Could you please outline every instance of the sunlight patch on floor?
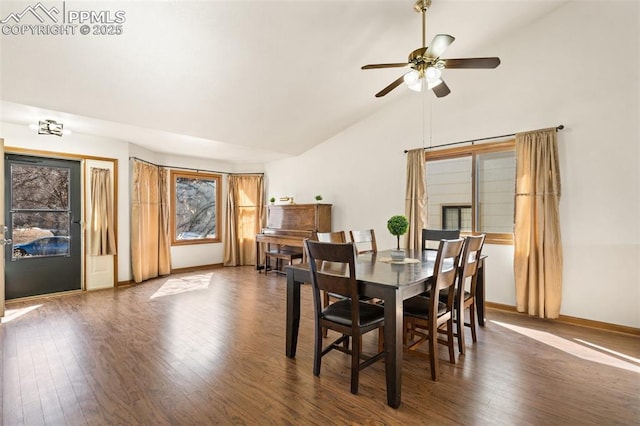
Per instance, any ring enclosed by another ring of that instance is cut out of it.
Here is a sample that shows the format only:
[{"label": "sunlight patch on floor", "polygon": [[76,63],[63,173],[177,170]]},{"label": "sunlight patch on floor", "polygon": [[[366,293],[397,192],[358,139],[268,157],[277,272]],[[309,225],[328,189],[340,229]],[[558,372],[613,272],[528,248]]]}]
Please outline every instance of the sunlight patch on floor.
[{"label": "sunlight patch on floor", "polygon": [[166,296],[170,296],[187,292],[207,289],[211,280],[212,273],[205,274],[195,274],[182,277],[171,278],[150,297],[150,299]]},{"label": "sunlight patch on floor", "polygon": [[24,315],[42,306],[41,304],[39,305],[35,305],[23,308],[15,309],[5,309],[5,316],[1,318],[0,323],[7,323]]},{"label": "sunlight patch on floor", "polygon": [[[640,373],[640,366],[631,363],[610,355],[564,338],[546,332],[505,323],[491,320],[491,322],[555,348],[582,359],[638,373]],[[581,341],[579,338],[575,340],[620,356],[622,355],[614,351]],[[624,356],[634,361],[638,361],[635,358]]]},{"label": "sunlight patch on floor", "polygon": [[640,364],[640,360],[639,358],[635,358],[619,352],[614,351],[604,347],[586,341],[581,339],[575,338],[574,339],[574,340],[586,345],[593,347],[601,351],[607,352],[612,354],[617,357],[626,359],[634,363]]}]

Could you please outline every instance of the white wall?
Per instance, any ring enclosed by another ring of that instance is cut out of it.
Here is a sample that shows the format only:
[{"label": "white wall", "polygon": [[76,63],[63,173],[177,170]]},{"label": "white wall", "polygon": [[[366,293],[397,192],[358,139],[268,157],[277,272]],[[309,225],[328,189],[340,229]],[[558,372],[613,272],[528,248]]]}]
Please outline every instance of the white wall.
[{"label": "white wall", "polygon": [[[564,124],[567,128],[558,134],[562,180],[561,220],[564,254],[563,302],[560,314],[640,328],[640,252],[639,105],[639,23],[640,4],[636,2],[571,2],[505,40],[498,40],[476,56],[500,56],[503,62],[497,70],[446,70],[443,76],[453,92],[440,100],[428,93],[426,137],[422,135],[422,97],[400,87],[385,100],[371,98],[371,102],[387,102],[386,108],[296,158],[266,164],[267,196],[293,195],[298,203],[311,201],[314,194],[323,194],[325,202],[333,204],[333,229],[374,227],[383,249],[395,243],[384,226],[390,216],[404,211],[405,177],[405,156],[402,149],[456,141],[548,127]],[[485,250],[489,256],[487,300],[515,306],[512,264],[513,247],[489,245]],[[447,53],[455,56],[454,43]]]}]

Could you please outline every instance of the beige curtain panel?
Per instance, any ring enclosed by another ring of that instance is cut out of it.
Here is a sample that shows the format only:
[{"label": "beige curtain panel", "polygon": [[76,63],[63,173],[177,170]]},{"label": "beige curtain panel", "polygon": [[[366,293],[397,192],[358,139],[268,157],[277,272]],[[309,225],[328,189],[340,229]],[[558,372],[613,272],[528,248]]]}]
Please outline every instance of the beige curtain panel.
[{"label": "beige curtain panel", "polygon": [[158,275],[168,275],[171,271],[171,254],[170,256],[171,240],[170,203],[170,169],[162,167],[158,169],[159,185],[159,194],[160,206],[159,211],[158,265]]},{"label": "beige curtain panel", "polygon": [[[163,197],[168,200],[168,195],[161,194],[167,190],[166,185],[161,185],[160,176],[165,174],[157,166],[133,160],[132,185],[131,224],[131,248],[133,280],[137,283],[162,275],[168,274],[170,270],[169,246],[170,240],[167,205],[162,206]],[[166,210],[166,218],[161,214],[163,209]]]},{"label": "beige curtain panel", "polygon": [[562,292],[562,277],[563,257],[559,218],[560,178],[556,136],[556,128],[516,134],[516,186],[514,248],[514,268],[516,287],[517,311],[545,318],[555,318],[559,316]]},{"label": "beige curtain panel", "polygon": [[111,174],[109,169],[91,168],[91,205],[90,240],[91,244],[89,253],[93,256],[110,255],[116,255],[116,249],[112,197],[111,178]]},{"label": "beige curtain panel", "polygon": [[405,247],[409,249],[419,250],[421,245],[421,240],[422,230],[424,226],[424,211],[426,203],[426,184],[425,175],[426,171],[425,162],[424,149],[421,148],[412,150],[407,153],[407,171],[405,213],[409,223],[409,227],[406,239]]},{"label": "beige curtain panel", "polygon": [[263,175],[233,175],[228,177],[228,198],[226,216],[226,231],[224,237],[224,266],[256,265],[256,234],[261,231],[264,212],[264,188]]}]

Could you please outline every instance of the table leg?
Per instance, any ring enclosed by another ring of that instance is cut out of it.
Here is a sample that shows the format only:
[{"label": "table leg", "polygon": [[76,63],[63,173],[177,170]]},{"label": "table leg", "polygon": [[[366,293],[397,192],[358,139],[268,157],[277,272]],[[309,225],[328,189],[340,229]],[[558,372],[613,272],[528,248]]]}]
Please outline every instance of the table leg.
[{"label": "table leg", "polygon": [[481,326],[485,326],[485,278],[484,263],[484,259],[481,259],[477,273],[478,274],[477,278],[476,287],[475,303],[476,307],[478,324]]},{"label": "table leg", "polygon": [[294,359],[296,351],[300,317],[300,289],[301,283],[295,281],[293,271],[288,270],[286,275],[287,277],[287,300],[286,323],[286,356]]},{"label": "table leg", "polygon": [[384,327],[385,367],[388,405],[394,408],[399,408],[401,401],[401,382],[402,368],[403,346],[403,302],[396,291],[389,291],[384,300],[384,309],[385,323]]},{"label": "table leg", "polygon": [[261,260],[260,251],[260,241],[259,243],[256,239],[256,270],[260,271]]}]

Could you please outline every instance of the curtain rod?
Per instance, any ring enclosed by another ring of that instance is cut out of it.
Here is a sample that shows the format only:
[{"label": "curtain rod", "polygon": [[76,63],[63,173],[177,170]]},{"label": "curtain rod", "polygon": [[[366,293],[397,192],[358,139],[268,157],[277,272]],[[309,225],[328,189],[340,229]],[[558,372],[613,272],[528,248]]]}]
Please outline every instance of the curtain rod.
[{"label": "curtain rod", "polygon": [[199,172],[204,172],[217,173],[231,175],[258,175],[262,176],[265,173],[234,173],[218,171],[201,169],[182,167],[169,166],[156,164],[152,162],[134,156],[130,156],[129,159],[132,159],[158,167],[163,167],[167,168],[183,170],[187,170]]},{"label": "curtain rod", "polygon": [[[437,148],[454,145],[469,143],[474,144],[475,142],[493,139],[497,139],[506,137],[515,136],[517,133],[508,134],[497,136],[488,137],[463,141],[444,144],[433,146],[425,147],[422,149],[427,150]],[[564,129],[564,125],[561,124],[555,127],[556,131]],[[409,150],[404,149],[404,153],[408,153]]]}]

